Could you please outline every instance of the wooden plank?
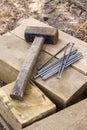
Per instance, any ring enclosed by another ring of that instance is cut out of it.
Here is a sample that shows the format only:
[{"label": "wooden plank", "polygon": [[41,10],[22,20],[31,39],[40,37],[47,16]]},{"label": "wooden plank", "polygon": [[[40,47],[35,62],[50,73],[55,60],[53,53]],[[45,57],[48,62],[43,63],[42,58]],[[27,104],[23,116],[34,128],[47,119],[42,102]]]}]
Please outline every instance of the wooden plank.
[{"label": "wooden plank", "polygon": [[87,130],[87,118],[84,118],[82,119],[75,124],[73,125],[72,123],[72,127],[71,125],[67,130]]},{"label": "wooden plank", "polygon": [[56,107],[42,92],[31,82],[28,86],[26,90],[25,94],[22,100],[20,101],[15,100],[11,99],[9,95],[10,95],[10,92],[14,85],[14,83],[8,84],[7,86],[0,88],[0,113],[5,120],[6,120],[8,124],[12,126],[13,129],[14,127],[14,130],[19,130],[27,125],[28,125],[34,122],[35,121],[45,117],[55,112],[56,111]]},{"label": "wooden plank", "polygon": [[0,130],[2,130],[3,127],[3,130],[13,130],[4,119],[0,116],[0,127],[1,129]]},{"label": "wooden plank", "polygon": [[[72,42],[76,43],[75,47],[79,49],[78,50],[82,52],[84,56],[84,58],[77,63],[73,64],[72,66],[76,69],[82,73],[85,73],[83,74],[87,75],[87,59],[86,61],[87,57],[87,43],[84,42],[72,36],[69,36],[71,35],[65,33],[61,31],[59,31],[59,40],[57,44],[56,45],[46,44],[43,46],[43,50],[44,50],[48,53],[52,55],[53,54],[59,49],[63,47],[66,43],[71,42]],[[31,26],[41,26],[46,27],[50,25],[47,25],[39,21],[32,18],[30,18],[28,19],[24,21],[22,21],[24,22],[10,33],[12,33],[23,39],[24,39],[24,32],[26,27],[30,25]],[[57,58],[61,57],[62,53],[56,57],[59,57]],[[83,65],[84,63],[84,67]]]},{"label": "wooden plank", "polygon": [[54,130],[52,129],[57,130],[87,130],[87,99],[84,100],[76,104],[61,111],[57,113],[42,120],[35,123],[30,126],[29,126],[22,130],[45,130],[43,129],[50,130]]},{"label": "wooden plank", "polygon": [[[85,90],[85,89],[87,86],[87,77],[84,75],[80,73],[74,69],[70,67],[64,71],[63,77],[59,80],[56,77],[56,75],[46,81],[42,81],[39,77],[37,80],[34,81],[38,84],[39,84],[40,89],[42,89],[52,100],[53,101],[58,105],[60,104],[62,107],[66,107],[66,106],[75,102],[79,99],[80,101],[82,97],[81,96]],[[1,43],[0,44],[0,79],[4,80],[5,82],[9,83],[15,80],[23,62],[27,53],[27,51],[30,46],[30,45],[25,42],[21,39],[11,34],[8,36],[6,36],[0,39]],[[38,59],[36,67],[36,69],[38,65],[42,64],[42,62],[46,60],[50,55],[42,51]]]}]

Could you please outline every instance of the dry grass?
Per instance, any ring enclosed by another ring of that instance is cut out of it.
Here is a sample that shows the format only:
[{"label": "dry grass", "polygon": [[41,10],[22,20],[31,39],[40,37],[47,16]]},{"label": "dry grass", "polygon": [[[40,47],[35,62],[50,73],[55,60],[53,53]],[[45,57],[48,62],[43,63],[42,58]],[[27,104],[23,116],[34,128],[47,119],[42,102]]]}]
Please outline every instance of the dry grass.
[{"label": "dry grass", "polygon": [[[0,34],[3,34],[13,29],[17,26],[19,20],[22,19],[29,18],[27,17],[31,16],[45,22],[44,20],[46,20],[47,23],[55,27],[60,29],[61,30],[79,38],[87,42],[87,20],[86,22],[87,16],[87,12],[82,9],[76,5],[68,1],[73,1],[71,0],[0,0]],[[48,18],[44,18],[45,15]]]},{"label": "dry grass", "polygon": [[86,42],[87,42],[87,20],[81,20],[78,24],[76,30],[76,35],[75,36]]}]

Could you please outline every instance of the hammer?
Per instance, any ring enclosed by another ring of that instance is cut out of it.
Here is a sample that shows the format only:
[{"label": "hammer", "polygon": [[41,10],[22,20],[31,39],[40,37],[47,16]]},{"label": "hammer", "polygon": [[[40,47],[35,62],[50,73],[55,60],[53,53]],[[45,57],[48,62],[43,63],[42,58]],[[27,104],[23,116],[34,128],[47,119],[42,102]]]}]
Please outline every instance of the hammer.
[{"label": "hammer", "polygon": [[10,97],[14,99],[21,100],[24,94],[24,92],[29,80],[30,80],[32,73],[38,57],[40,51],[42,47],[43,43],[48,43],[53,44],[57,43],[58,37],[58,31],[57,29],[52,27],[53,28],[49,27],[38,27],[28,26],[25,30],[25,40],[28,42],[33,42],[31,47],[28,52],[28,54],[20,71],[17,78],[14,86],[10,94]]}]

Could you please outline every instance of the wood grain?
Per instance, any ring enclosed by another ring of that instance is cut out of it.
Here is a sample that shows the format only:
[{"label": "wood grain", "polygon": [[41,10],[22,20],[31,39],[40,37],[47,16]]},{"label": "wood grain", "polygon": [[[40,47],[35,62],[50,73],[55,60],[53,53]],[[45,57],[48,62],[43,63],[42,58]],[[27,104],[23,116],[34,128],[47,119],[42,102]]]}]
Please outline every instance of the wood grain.
[{"label": "wood grain", "polygon": [[87,130],[87,99],[84,100],[76,104],[61,111],[57,113],[42,120],[37,122],[32,125],[27,127],[24,129],[22,130],[45,130],[43,129],[50,130],[54,130],[52,129],[57,130]]},{"label": "wood grain", "polygon": [[12,83],[2,88],[0,88],[0,113],[2,116],[7,122],[14,130],[19,130],[27,125],[28,125],[34,122],[35,121],[45,117],[55,112],[56,111],[56,107],[35,85],[35,84],[32,83],[28,84],[27,88],[25,92],[25,94],[22,100],[20,101],[15,100],[11,99],[9,95],[10,95],[10,92],[14,85],[14,83]]},{"label": "wood grain", "polygon": [[[58,106],[59,104],[63,107],[65,107],[69,104],[71,104],[79,100],[81,100],[83,92],[84,92],[86,87],[87,87],[87,77],[71,67],[69,67],[69,68],[65,70],[63,76],[60,80],[56,79],[56,75],[52,77],[46,81],[42,81],[39,77],[37,80],[34,81],[38,84],[39,84],[40,89],[44,91],[47,96],[51,98],[51,100],[55,102]],[[30,45],[23,40],[18,37],[11,34],[10,35],[0,38],[1,43],[0,46],[0,68],[1,66],[0,73],[0,78],[1,78],[8,83],[12,82],[17,79],[16,78],[25,58],[27,54],[27,50],[29,49]],[[42,51],[38,59],[36,67],[43,63],[50,55],[49,55],[43,51]],[[5,50],[5,54],[4,52]]]},{"label": "wood grain", "polygon": [[28,51],[27,57],[25,59],[20,71],[18,75],[14,86],[10,94],[11,98],[15,99],[20,100],[22,99],[26,88],[29,81],[30,81],[32,73],[33,73],[33,70],[34,68],[38,57],[41,49],[44,43],[44,38],[42,37],[35,37],[35,39],[31,47]]},{"label": "wood grain", "polygon": [[[47,46],[47,44],[43,46],[43,50],[52,55],[59,49],[63,47],[63,46],[69,42],[74,42],[77,49],[83,53],[84,57],[83,59],[82,59],[78,62],[72,65],[72,67],[73,67],[80,72],[86,75],[87,75],[87,43],[84,42],[72,36],[71,36],[68,34],[61,31],[59,31],[59,39],[57,44],[55,45],[48,44]],[[21,38],[24,39],[24,33],[26,26],[36,26],[45,27],[49,27],[49,25],[47,25],[35,19],[31,18],[30,18],[26,20],[19,26],[10,33],[12,33]],[[62,53],[56,57],[59,57],[57,58],[61,57]],[[84,63],[84,67],[83,65]]]},{"label": "wood grain", "polygon": [[[33,42],[35,37],[39,36],[37,37],[43,37],[44,39],[44,43],[52,44],[56,44],[58,40],[58,30],[55,28],[43,27],[39,27],[35,26],[37,27],[33,26],[35,27],[31,26],[27,26],[29,27],[26,27],[24,34],[25,40],[28,42]],[[35,44],[38,45],[38,42]]]},{"label": "wood grain", "polygon": [[1,128],[0,130],[2,130],[2,128],[1,127],[3,127],[3,130],[14,130],[8,125],[9,124],[5,122],[7,121],[3,119],[1,115],[0,117],[0,126],[1,124],[0,129]]}]

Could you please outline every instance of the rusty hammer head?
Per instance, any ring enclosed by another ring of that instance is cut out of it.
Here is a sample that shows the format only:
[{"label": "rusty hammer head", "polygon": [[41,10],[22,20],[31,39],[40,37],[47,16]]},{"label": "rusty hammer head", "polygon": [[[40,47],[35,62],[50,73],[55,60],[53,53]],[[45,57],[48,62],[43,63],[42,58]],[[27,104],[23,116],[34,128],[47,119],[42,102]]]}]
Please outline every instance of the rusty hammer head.
[{"label": "rusty hammer head", "polygon": [[32,26],[28,26],[25,30],[25,40],[28,42],[33,42],[33,41],[36,35],[37,36],[43,36],[45,39],[45,43],[47,43],[56,44],[58,39],[58,30],[56,28],[50,27],[38,27]]}]

